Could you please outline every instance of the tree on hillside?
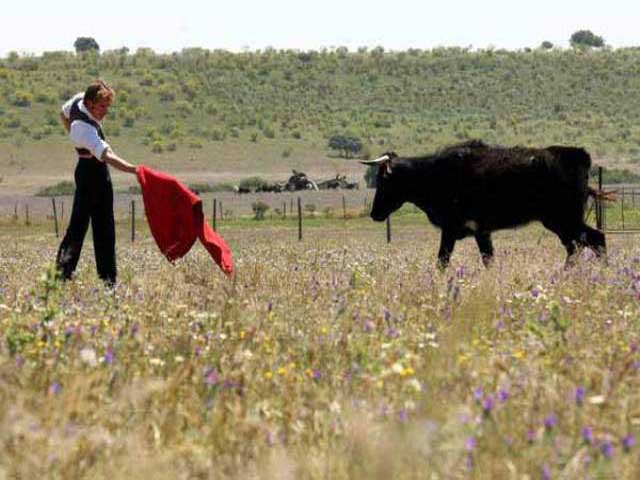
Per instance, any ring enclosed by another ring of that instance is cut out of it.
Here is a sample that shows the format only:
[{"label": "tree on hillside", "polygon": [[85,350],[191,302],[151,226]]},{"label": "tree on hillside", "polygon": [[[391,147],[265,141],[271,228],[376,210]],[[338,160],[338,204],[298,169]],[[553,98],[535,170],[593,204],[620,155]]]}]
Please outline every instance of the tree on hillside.
[{"label": "tree on hillside", "polygon": [[364,173],[364,177],[365,183],[368,188],[376,188],[376,181],[377,173],[380,165],[369,165]]},{"label": "tree on hillside", "polygon": [[362,149],[362,143],[360,139],[353,137],[342,135],[334,135],[329,139],[328,146],[330,149],[339,151],[341,156],[346,158],[350,158],[355,155],[359,153]]},{"label": "tree on hillside", "polygon": [[542,42],[540,46],[541,49],[548,50],[553,48],[553,43],[545,40],[545,41]]},{"label": "tree on hillside", "polygon": [[589,30],[579,30],[572,34],[570,38],[570,43],[572,47],[577,48],[586,48],[593,47],[598,48],[604,46],[604,39],[600,36],[595,35],[594,33]]},{"label": "tree on hillside", "polygon": [[100,48],[98,44],[94,38],[90,37],[78,37],[73,44],[77,54],[78,53],[89,51],[93,51],[99,52]]}]

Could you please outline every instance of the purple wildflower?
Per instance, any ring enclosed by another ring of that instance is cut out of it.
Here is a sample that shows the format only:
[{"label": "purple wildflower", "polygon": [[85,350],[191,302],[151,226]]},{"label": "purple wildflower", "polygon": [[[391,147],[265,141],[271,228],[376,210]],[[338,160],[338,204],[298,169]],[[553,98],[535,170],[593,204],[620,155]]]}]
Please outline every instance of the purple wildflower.
[{"label": "purple wildflower", "polygon": [[544,419],[544,424],[545,430],[549,432],[550,431],[557,425],[557,417],[554,415],[556,414],[552,414],[550,415]]},{"label": "purple wildflower", "polygon": [[484,416],[489,416],[494,407],[494,400],[493,396],[487,396],[484,400],[482,405]]},{"label": "purple wildflower", "polygon": [[481,402],[484,395],[483,388],[481,387],[477,387],[473,392],[473,396],[476,402],[480,403]]},{"label": "purple wildflower", "polygon": [[24,365],[25,361],[24,357],[23,357],[20,355],[16,355],[15,359],[15,363],[16,367],[20,369]]},{"label": "purple wildflower", "polygon": [[270,431],[267,431],[266,437],[266,441],[269,446],[271,446],[275,445],[276,441],[275,435]]},{"label": "purple wildflower", "polygon": [[205,370],[204,379],[205,385],[212,386],[216,385],[219,381],[219,375],[216,369],[214,368],[208,368]]},{"label": "purple wildflower", "polygon": [[104,356],[104,363],[108,365],[110,365],[112,364],[114,359],[114,355],[112,347],[111,346],[107,348],[107,349]]},{"label": "purple wildflower", "polygon": [[312,372],[312,378],[317,381],[321,379],[322,377],[320,370],[316,369],[315,368]]},{"label": "purple wildflower", "polygon": [[477,442],[475,437],[471,436],[472,437],[468,437],[465,443],[465,447],[468,452],[471,452],[476,448]]},{"label": "purple wildflower", "polygon": [[629,452],[632,447],[635,446],[636,442],[635,436],[633,434],[629,434],[622,439],[622,444],[625,451],[625,452]]},{"label": "purple wildflower", "polygon": [[502,403],[506,402],[509,398],[509,392],[503,389],[501,389],[498,393],[498,398],[500,401]]},{"label": "purple wildflower", "polygon": [[541,479],[544,480],[550,480],[551,478],[551,470],[548,464],[545,463],[543,466],[541,475]]},{"label": "purple wildflower", "polygon": [[400,421],[404,423],[408,421],[408,413],[406,409],[401,409],[398,414],[398,417]]},{"label": "purple wildflower", "polygon": [[583,441],[588,444],[592,444],[593,442],[593,432],[590,426],[583,426],[581,430],[581,436]]},{"label": "purple wildflower", "polygon": [[387,329],[386,333],[387,337],[391,338],[395,338],[399,337],[399,332],[393,327],[391,327]]},{"label": "purple wildflower", "polygon": [[374,330],[375,330],[376,326],[374,322],[370,319],[366,319],[363,324],[363,330],[366,332],[370,332]]},{"label": "purple wildflower", "polygon": [[50,385],[49,390],[49,394],[53,395],[57,395],[61,390],[62,387],[61,386],[58,382],[54,382]]},{"label": "purple wildflower", "polygon": [[603,455],[606,459],[610,459],[613,455],[614,451],[614,448],[611,442],[607,440],[605,440],[601,445],[600,449]]},{"label": "purple wildflower", "polygon": [[585,388],[582,386],[578,386],[575,390],[574,396],[575,402],[579,407],[583,404],[585,396]]}]

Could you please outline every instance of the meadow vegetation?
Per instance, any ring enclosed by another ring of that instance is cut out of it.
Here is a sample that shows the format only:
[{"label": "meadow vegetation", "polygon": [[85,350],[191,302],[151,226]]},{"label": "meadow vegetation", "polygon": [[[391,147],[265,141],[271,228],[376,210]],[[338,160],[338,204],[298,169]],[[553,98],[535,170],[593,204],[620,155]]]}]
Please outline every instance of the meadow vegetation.
[{"label": "meadow vegetation", "polygon": [[119,93],[111,113],[105,121],[105,129],[115,146],[133,158],[177,171],[217,172],[226,180],[240,173],[258,175],[289,171],[291,167],[325,171],[346,169],[353,162],[329,158],[338,154],[330,140],[342,137],[359,141],[358,156],[365,157],[393,149],[401,153],[421,154],[464,139],[480,138],[490,143],[531,145],[566,144],[583,146],[609,166],[637,171],[640,158],[640,66],[640,48],[586,50],[536,49],[517,51],[446,48],[392,52],[379,48],[351,51],[341,48],[307,52],[269,49],[239,53],[195,48],[162,55],[147,49],[82,53],[48,52],[39,57],[12,55],[0,60],[0,168],[9,176],[36,168],[40,171],[69,170],[69,150],[57,117],[61,103],[97,77],[105,78]]},{"label": "meadow vegetation", "polygon": [[[640,478],[640,388],[640,249],[634,236],[609,236],[606,264],[585,251],[571,269],[564,269],[564,250],[555,236],[537,225],[495,234],[496,263],[485,271],[473,240],[460,241],[447,271],[434,267],[439,236],[411,206],[393,215],[393,243],[386,244],[384,226],[366,219],[367,192],[350,192],[348,221],[340,218],[341,206],[316,193],[304,193],[305,234],[298,243],[292,196],[220,196],[230,214],[219,225],[234,254],[237,277],[225,279],[198,244],[183,260],[171,265],[161,256],[141,217],[135,244],[128,241],[128,218],[118,216],[119,285],[110,291],[96,277],[89,238],[75,280],[62,284],[51,268],[58,242],[52,232],[49,199],[37,199],[42,207],[27,226],[7,209],[0,219],[0,478],[156,478],[273,479]],[[61,103],[98,76],[113,85],[119,96],[104,126],[113,144],[125,157],[171,171],[203,193],[227,190],[231,183],[259,184],[298,168],[314,173],[350,168],[361,176],[365,170],[335,156],[345,146],[330,139],[350,139],[349,153],[365,157],[390,150],[417,155],[470,137],[507,145],[573,144],[583,146],[624,183],[640,170],[640,49],[565,50],[546,48],[521,51],[442,49],[387,52],[379,48],[350,52],[342,48],[312,52],[266,50],[238,53],[192,49],[164,56],[147,49],[84,53],[48,52],[39,57],[10,56],[0,60],[0,171],[3,188],[13,188],[20,175],[40,184],[42,196],[70,193],[59,173],[72,177],[72,154],[57,117]],[[640,225],[640,209],[623,212],[613,203],[607,206],[608,226]],[[280,218],[289,201],[289,218]]]},{"label": "meadow vegetation", "polygon": [[640,473],[636,441],[640,427],[638,323],[640,316],[640,251],[633,237],[609,237],[609,264],[600,263],[585,252],[573,269],[563,269],[564,251],[555,237],[536,225],[495,235],[496,263],[489,271],[483,268],[473,240],[461,242],[446,273],[435,269],[438,233],[410,214],[398,217],[392,245],[385,244],[384,227],[363,219],[324,222],[306,232],[303,242],[295,241],[293,222],[228,223],[223,232],[234,251],[238,274],[234,282],[223,278],[201,247],[173,266],[163,259],[147,233],[130,245],[120,230],[119,257],[120,285],[108,292],[97,279],[88,247],[75,281],[61,285],[50,271],[56,241],[36,225],[3,231],[0,267],[0,474],[9,478],[526,478],[637,478]]}]

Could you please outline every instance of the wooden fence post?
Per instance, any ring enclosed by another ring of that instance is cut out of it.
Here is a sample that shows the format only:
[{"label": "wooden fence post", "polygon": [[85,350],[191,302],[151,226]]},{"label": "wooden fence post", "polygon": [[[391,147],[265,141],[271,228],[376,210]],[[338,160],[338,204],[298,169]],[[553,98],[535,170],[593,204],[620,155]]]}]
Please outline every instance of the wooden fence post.
[{"label": "wooden fence post", "polygon": [[135,200],[131,200],[131,242],[135,242]]},{"label": "wooden fence post", "polygon": [[286,209],[286,202],[283,202],[283,219],[286,219],[287,210]]},{"label": "wooden fence post", "polygon": [[219,216],[221,221],[224,220],[224,215],[223,204],[221,200],[219,203],[219,209],[220,213]]},{"label": "wooden fence post", "polygon": [[347,216],[346,211],[346,201],[344,193],[342,196],[343,218],[344,219],[346,220]]},{"label": "wooden fence post", "polygon": [[624,217],[624,203],[625,189],[626,188],[622,187],[622,192],[620,206],[621,204],[621,220],[622,228],[624,231],[625,226]]},{"label": "wooden fence post", "polygon": [[302,214],[301,199],[299,196],[297,200],[298,212],[298,240],[301,241],[302,239]]},{"label": "wooden fence post", "polygon": [[64,200],[61,200],[61,214],[60,218],[61,222],[64,222]]},{"label": "wooden fence post", "polygon": [[14,221],[17,221],[18,219],[18,205],[17,201],[14,205]]},{"label": "wooden fence post", "polygon": [[217,200],[215,197],[213,200],[212,223],[212,226],[214,231],[218,230],[217,229],[216,221],[217,213]]},{"label": "wooden fence post", "polygon": [[53,215],[55,232],[56,238],[59,238],[58,224],[57,213],[55,197],[52,196],[51,199],[53,211]]},{"label": "wooden fence post", "polygon": [[386,220],[386,231],[387,243],[391,243],[391,230],[390,215],[389,215]]},{"label": "wooden fence post", "polygon": [[[603,231],[604,224],[603,219],[603,214],[602,201],[600,196],[596,196],[594,200],[595,205],[596,223],[596,227],[599,231]],[[602,191],[602,167],[598,167],[598,191],[601,195]]]},{"label": "wooden fence post", "polygon": [[25,225],[29,226],[30,224],[29,209],[29,205],[27,204],[25,204]]}]

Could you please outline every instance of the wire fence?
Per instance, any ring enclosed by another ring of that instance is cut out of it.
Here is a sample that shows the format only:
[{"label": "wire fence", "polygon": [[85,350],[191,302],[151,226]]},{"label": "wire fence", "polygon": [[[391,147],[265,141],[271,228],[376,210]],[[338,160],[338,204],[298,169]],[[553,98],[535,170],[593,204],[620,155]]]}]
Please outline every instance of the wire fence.
[{"label": "wire fence", "polygon": [[[366,189],[353,191],[304,191],[300,192],[239,194],[230,192],[201,195],[205,217],[215,230],[226,221],[244,218],[297,219],[298,227],[298,238],[302,239],[305,218],[352,218],[368,215],[375,190]],[[598,190],[615,194],[615,202],[589,200],[587,207],[586,220],[605,233],[640,233],[640,185],[607,185],[599,183]],[[44,197],[24,196],[0,196],[0,222],[12,222],[25,225],[39,224],[50,222],[51,230],[58,238],[64,233],[73,204],[73,196]],[[119,194],[114,197],[114,211],[116,222],[130,225],[132,243],[136,237],[136,222],[144,219],[144,209],[141,195],[132,194]],[[386,224],[387,241],[392,242],[391,221]]]}]

